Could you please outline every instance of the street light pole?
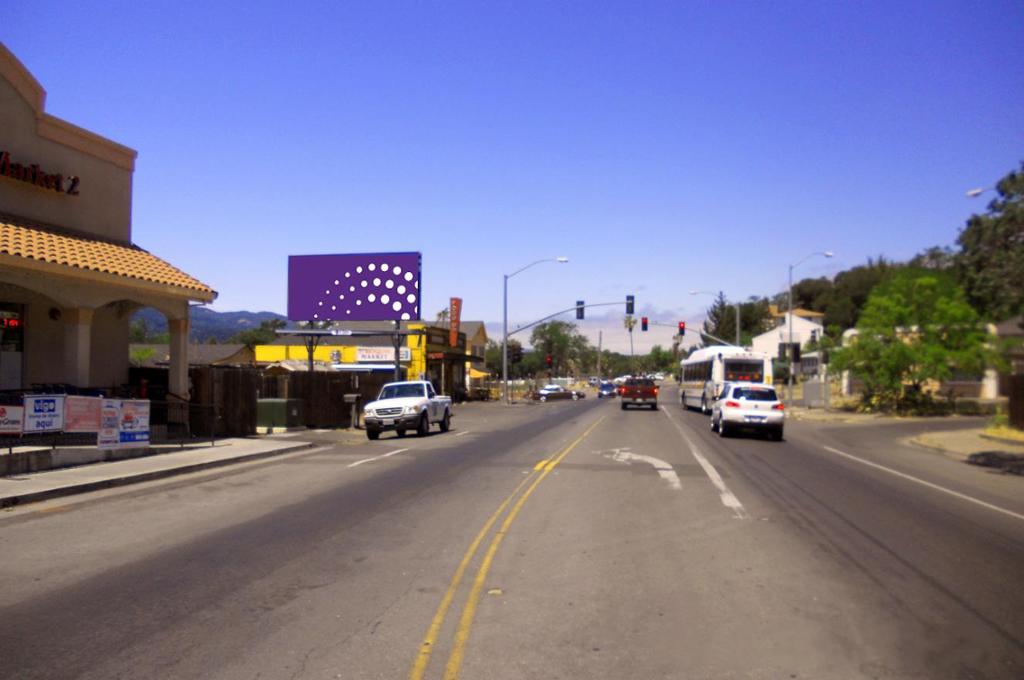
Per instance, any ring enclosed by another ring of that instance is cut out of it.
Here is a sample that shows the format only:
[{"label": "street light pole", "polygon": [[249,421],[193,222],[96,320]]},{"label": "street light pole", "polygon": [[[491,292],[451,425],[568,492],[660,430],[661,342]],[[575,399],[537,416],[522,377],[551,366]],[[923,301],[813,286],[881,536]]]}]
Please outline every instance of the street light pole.
[{"label": "street light pole", "polygon": [[535,265],[545,262],[567,263],[569,260],[567,257],[562,256],[555,258],[548,258],[542,259],[532,262],[510,274],[503,275],[503,328],[502,351],[502,372],[503,400],[506,405],[510,404],[508,384],[507,348],[508,342],[508,315],[507,310],[508,306],[507,301],[508,280],[523,271]]},{"label": "street light pole", "polygon": [[792,279],[794,268],[813,256],[820,255],[826,258],[830,258],[834,256],[833,251],[821,251],[812,253],[806,256],[794,264],[790,264],[788,270],[788,312],[787,316],[788,332],[788,338],[787,349],[789,353],[789,366],[787,384],[787,400],[792,403],[793,397],[793,377],[794,363],[793,359],[794,355],[793,348],[793,320]]}]

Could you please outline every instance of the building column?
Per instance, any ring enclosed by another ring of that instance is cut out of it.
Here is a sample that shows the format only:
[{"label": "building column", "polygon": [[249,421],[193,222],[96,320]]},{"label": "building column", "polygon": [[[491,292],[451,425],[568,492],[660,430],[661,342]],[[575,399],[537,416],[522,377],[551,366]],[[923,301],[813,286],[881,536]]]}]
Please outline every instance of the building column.
[{"label": "building column", "polygon": [[189,318],[174,319],[168,318],[168,324],[170,336],[169,349],[170,360],[169,367],[169,392],[186,401],[190,398],[188,370],[189,366],[188,349],[189,327]]},{"label": "building column", "polygon": [[94,310],[90,308],[77,307],[64,309],[62,313],[65,325],[64,336],[65,375],[68,382],[80,388],[90,387],[91,375],[90,371],[91,345],[91,328]]}]

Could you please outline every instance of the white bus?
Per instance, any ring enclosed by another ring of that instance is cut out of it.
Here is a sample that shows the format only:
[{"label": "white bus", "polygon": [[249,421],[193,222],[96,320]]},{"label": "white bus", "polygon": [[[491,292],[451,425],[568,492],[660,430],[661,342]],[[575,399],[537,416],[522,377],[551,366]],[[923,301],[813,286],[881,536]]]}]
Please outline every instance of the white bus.
[{"label": "white bus", "polygon": [[705,414],[709,414],[715,396],[719,393],[724,382],[739,381],[772,385],[772,358],[765,353],[750,351],[740,347],[720,345],[707,347],[696,351],[681,363],[680,397],[682,405],[687,408],[698,408]]}]

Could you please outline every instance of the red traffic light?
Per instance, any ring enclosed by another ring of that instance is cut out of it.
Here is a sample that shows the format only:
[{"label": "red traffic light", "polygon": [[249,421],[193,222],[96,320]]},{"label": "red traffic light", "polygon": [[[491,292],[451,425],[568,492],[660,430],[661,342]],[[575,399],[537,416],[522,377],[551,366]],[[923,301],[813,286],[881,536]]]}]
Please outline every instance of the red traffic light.
[{"label": "red traffic light", "polygon": [[645,316],[641,318],[641,327],[642,331],[647,331],[648,329],[648,317]]},{"label": "red traffic light", "polygon": [[678,324],[678,335],[683,336],[684,336],[686,328],[686,322],[681,320]]},{"label": "red traffic light", "polygon": [[553,360],[552,356],[550,354],[546,356],[546,364],[549,368],[550,367],[552,366]]}]

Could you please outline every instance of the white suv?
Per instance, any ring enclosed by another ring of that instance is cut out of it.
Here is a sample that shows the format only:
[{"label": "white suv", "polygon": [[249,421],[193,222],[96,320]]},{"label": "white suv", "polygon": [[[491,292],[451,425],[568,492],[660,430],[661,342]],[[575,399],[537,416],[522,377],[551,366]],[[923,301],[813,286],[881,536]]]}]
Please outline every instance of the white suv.
[{"label": "white suv", "polygon": [[773,387],[767,385],[751,383],[726,383],[712,406],[711,429],[718,432],[720,436],[725,437],[734,432],[744,429],[764,431],[777,441],[781,441],[783,437],[785,418],[785,406],[779,399]]}]

